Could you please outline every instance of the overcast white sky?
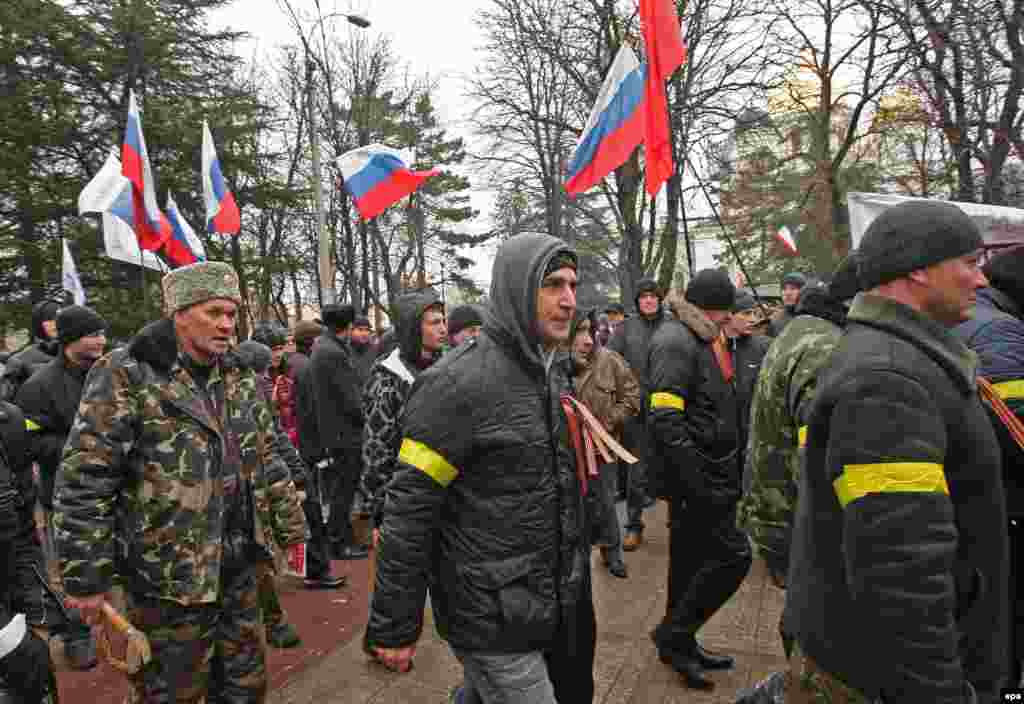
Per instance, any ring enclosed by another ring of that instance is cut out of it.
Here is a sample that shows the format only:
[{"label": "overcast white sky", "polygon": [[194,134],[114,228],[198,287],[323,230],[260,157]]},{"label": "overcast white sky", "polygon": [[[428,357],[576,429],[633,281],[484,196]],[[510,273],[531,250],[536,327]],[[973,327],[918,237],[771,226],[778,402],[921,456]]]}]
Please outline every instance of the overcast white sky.
[{"label": "overcast white sky", "polygon": [[[469,106],[463,97],[465,76],[471,71],[474,61],[474,49],[483,42],[473,20],[476,12],[488,5],[488,0],[440,0],[429,2],[414,0],[319,0],[323,16],[337,12],[361,15],[372,23],[365,31],[385,35],[391,42],[397,53],[415,74],[431,74],[439,81],[438,112],[452,135],[468,136],[463,122],[469,114]],[[271,52],[280,45],[296,42],[297,36],[290,20],[279,7],[276,0],[236,0],[234,4],[213,14],[213,24],[244,31],[252,35],[251,40],[238,46],[238,53],[246,59]],[[465,252],[479,263],[470,273],[471,277],[486,288],[489,278],[493,247],[480,247]],[[485,229],[491,201],[490,194],[476,187],[472,197],[473,206],[482,212],[475,229]],[[316,16],[315,0],[292,0],[293,7],[312,18]],[[348,24],[339,24],[339,31],[348,31]],[[307,33],[312,27],[312,21],[306,28]]]}]

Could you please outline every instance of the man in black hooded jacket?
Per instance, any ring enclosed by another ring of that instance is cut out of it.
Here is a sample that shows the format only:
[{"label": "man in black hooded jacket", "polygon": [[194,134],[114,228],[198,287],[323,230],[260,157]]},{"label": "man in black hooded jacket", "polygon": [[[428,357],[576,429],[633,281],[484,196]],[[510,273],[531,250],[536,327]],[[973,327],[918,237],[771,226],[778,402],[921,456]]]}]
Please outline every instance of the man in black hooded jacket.
[{"label": "man in black hooded jacket", "polygon": [[45,300],[36,304],[32,310],[32,339],[30,344],[18,351],[9,358],[5,366],[2,381],[0,385],[0,395],[4,400],[13,401],[19,389],[34,373],[53,360],[59,349],[57,338],[56,316],[60,307],[58,303],[52,300]]},{"label": "man in black hooded jacket", "polygon": [[467,701],[569,704],[592,702],[595,625],[591,594],[589,544],[585,531],[583,496],[560,399],[570,387],[562,364],[553,363],[558,347],[567,342],[575,309],[576,254],[561,241],[545,235],[527,234],[508,239],[497,252],[491,286],[491,307],[481,336],[447,355],[419,376],[407,401],[398,466],[388,489],[380,533],[378,570],[365,643],[389,668],[407,670],[421,633],[424,602],[428,579],[436,626],[464,665]]},{"label": "man in black hooded jacket", "polygon": [[638,281],[634,302],[637,309],[637,314],[622,321],[609,343],[608,347],[623,357],[627,362],[639,381],[641,389],[641,409],[638,415],[627,420],[624,430],[624,439],[627,446],[640,461],[628,467],[627,519],[623,541],[623,549],[628,552],[636,550],[643,542],[644,524],[642,518],[643,511],[650,503],[646,474],[647,434],[645,427],[649,394],[649,373],[648,358],[650,341],[665,319],[662,304],[663,295],[654,279],[645,278]]}]

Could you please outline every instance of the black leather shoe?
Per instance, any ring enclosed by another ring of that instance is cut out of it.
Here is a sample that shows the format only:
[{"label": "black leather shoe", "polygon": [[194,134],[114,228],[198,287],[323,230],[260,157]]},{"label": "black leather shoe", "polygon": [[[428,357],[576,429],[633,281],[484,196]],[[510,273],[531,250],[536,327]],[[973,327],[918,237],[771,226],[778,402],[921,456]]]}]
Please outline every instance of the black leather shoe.
[{"label": "black leather shoe", "polygon": [[335,549],[333,559],[344,560],[356,560],[367,559],[369,550],[367,546],[361,545],[349,545]]},{"label": "black leather shoe", "polygon": [[706,650],[697,642],[693,653],[698,663],[706,670],[723,670],[732,669],[735,665],[735,660],[732,656],[716,654],[710,652]]},{"label": "black leather shoe", "polygon": [[688,688],[708,691],[714,688],[714,682],[705,677],[703,669],[697,660],[690,655],[678,652],[663,653],[659,651],[659,656],[664,663],[667,657],[668,663],[675,671],[681,675]]},{"label": "black leather shoe", "polygon": [[304,586],[308,589],[338,589],[347,585],[347,577],[343,576],[335,577],[328,574],[323,576],[304,579]]},{"label": "black leather shoe", "polygon": [[626,579],[628,576],[626,565],[621,561],[608,564],[608,570],[610,574],[616,577]]}]

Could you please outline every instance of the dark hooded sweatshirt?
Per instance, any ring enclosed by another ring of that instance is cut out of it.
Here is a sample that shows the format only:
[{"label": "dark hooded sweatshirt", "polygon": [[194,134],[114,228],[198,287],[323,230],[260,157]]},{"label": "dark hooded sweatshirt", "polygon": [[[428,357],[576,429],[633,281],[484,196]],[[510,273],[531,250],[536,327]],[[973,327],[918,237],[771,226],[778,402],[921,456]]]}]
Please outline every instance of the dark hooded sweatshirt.
[{"label": "dark hooded sweatshirt", "polygon": [[51,301],[44,301],[35,305],[32,310],[32,342],[11,356],[5,367],[0,392],[5,400],[13,401],[21,386],[37,371],[52,361],[60,351],[58,341],[48,339],[43,328],[43,323],[54,318],[55,303]]},{"label": "dark hooded sweatshirt", "polygon": [[419,638],[428,577],[438,632],[457,650],[517,653],[551,649],[581,613],[577,610],[589,597],[589,546],[583,531],[583,502],[559,398],[570,387],[562,367],[541,350],[535,329],[537,292],[547,265],[558,253],[571,253],[561,241],[545,235],[520,235],[504,243],[495,260],[490,311],[481,336],[473,343],[462,345],[423,373],[413,387],[403,418],[404,434],[395,475],[387,491],[374,595],[367,631],[367,646],[399,647],[412,644]]},{"label": "dark hooded sweatshirt", "polygon": [[409,392],[422,366],[421,324],[424,312],[432,306],[440,305],[441,301],[435,292],[427,290],[398,297],[395,306],[396,326],[399,344],[391,353],[378,359],[372,368],[363,391],[364,420],[362,449],[363,469],[361,488],[376,526],[381,524],[384,500],[384,490],[394,471],[401,441],[401,416]]}]

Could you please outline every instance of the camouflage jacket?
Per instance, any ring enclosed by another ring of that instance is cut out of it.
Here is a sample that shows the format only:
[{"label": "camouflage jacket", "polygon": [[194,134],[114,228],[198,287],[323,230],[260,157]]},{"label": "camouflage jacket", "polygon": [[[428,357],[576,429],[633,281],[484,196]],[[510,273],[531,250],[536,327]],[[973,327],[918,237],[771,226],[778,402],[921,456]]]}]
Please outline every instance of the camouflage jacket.
[{"label": "camouflage jacket", "polygon": [[751,421],[744,470],[744,494],[738,509],[739,523],[748,532],[756,552],[764,558],[771,568],[784,574],[787,569],[796,501],[799,464],[800,429],[806,422],[806,414],[814,397],[818,371],[826,362],[839,340],[843,328],[824,317],[806,314],[795,317],[773,342],[764,359],[754,390],[750,417]]},{"label": "camouflage jacket", "polygon": [[272,413],[251,371],[240,368],[230,353],[211,370],[207,385],[210,402],[182,361],[171,320],[163,320],[145,327],[127,348],[119,348],[96,363],[90,373],[64,453],[56,488],[55,507],[56,539],[65,588],[70,595],[88,595],[109,591],[116,576],[135,595],[188,605],[212,602],[220,599],[226,511],[233,492],[252,506],[254,542],[267,546],[272,539],[284,547],[306,540],[307,529],[288,469],[274,451]]}]

